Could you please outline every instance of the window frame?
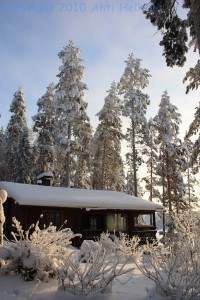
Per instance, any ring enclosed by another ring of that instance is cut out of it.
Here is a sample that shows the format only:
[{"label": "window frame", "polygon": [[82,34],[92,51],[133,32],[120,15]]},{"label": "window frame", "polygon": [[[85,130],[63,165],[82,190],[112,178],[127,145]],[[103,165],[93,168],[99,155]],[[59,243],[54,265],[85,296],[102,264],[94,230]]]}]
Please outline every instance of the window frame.
[{"label": "window frame", "polygon": [[[105,224],[106,228],[106,230],[108,230],[108,232],[127,232],[128,228],[128,214],[126,213],[119,213],[121,212],[113,213],[115,212],[106,214]],[[113,216],[113,214],[116,222],[117,220],[117,224],[113,227],[116,227],[111,229],[109,228],[108,228],[107,217],[109,216]],[[119,217],[120,215],[120,218],[124,218],[123,223],[123,228],[120,228]],[[125,223],[124,221],[125,219]]]},{"label": "window frame", "polygon": [[[150,227],[154,227],[155,225],[155,216],[154,212],[141,212],[143,213],[139,213],[134,216],[134,227],[145,227],[143,228],[148,227],[146,228]],[[138,217],[141,216],[149,216],[149,223],[145,224],[139,223],[138,221]]]},{"label": "window frame", "polygon": [[[57,229],[60,229],[63,223],[63,212],[59,210],[43,210],[42,215],[43,213],[43,222],[44,226],[48,227],[50,224],[57,227]],[[51,221],[47,222],[46,221],[45,214],[51,214],[49,213],[54,214],[54,222]],[[55,215],[58,214],[60,215],[60,221],[59,224],[60,222],[59,226],[57,223],[56,225],[55,219]]]}]

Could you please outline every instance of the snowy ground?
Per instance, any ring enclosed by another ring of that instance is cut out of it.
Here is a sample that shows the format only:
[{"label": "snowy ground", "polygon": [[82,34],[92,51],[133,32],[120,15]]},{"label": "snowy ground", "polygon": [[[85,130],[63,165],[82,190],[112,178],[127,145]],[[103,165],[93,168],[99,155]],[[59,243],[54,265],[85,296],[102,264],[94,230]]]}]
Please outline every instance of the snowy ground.
[{"label": "snowy ground", "polygon": [[[57,280],[51,279],[47,282],[39,282],[35,281],[29,282],[24,282],[23,278],[19,275],[11,275],[7,276],[0,276],[0,300],[10,300],[14,299],[19,300],[31,299],[36,300],[61,300],[68,299],[66,300],[81,299],[72,295],[62,291],[57,291]],[[168,300],[168,297],[163,298],[155,294],[155,286],[153,282],[144,276],[136,269],[132,273],[131,280],[125,284],[121,284],[125,282],[131,276],[127,274],[122,276],[120,279],[121,283],[115,280],[113,284],[113,288],[112,293],[96,296],[88,299],[103,300],[145,300],[150,299],[163,300]]]}]

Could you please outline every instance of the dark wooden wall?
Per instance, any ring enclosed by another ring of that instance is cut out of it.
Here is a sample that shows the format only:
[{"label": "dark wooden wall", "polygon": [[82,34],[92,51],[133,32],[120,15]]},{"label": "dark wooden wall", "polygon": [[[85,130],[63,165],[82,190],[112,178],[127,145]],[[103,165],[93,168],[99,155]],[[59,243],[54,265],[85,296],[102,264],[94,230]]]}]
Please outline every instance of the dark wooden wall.
[{"label": "dark wooden wall", "polygon": [[[6,215],[5,234],[10,239],[10,233],[12,229],[11,225],[12,223],[12,217],[16,217],[17,220],[21,222],[23,229],[26,230],[34,223],[35,224],[43,213],[47,211],[61,212],[62,218],[62,223],[67,219],[66,227],[71,228],[74,233],[82,233],[82,230],[87,228],[86,225],[91,215],[99,215],[100,218],[104,218],[106,210],[92,210],[88,211],[84,209],[76,208],[47,207],[45,206],[26,206],[15,204],[15,200],[8,198],[4,205],[5,215]],[[109,213],[123,213],[127,214],[128,218],[128,227],[127,234],[131,237],[136,229],[134,223],[134,218],[138,213],[138,211],[123,210],[116,210],[112,209],[114,210],[109,210]],[[153,211],[154,215],[154,225],[150,230],[156,230],[155,223],[155,214]],[[42,229],[44,224],[44,223],[42,218],[40,222]],[[150,211],[139,211],[139,213],[144,214]]]}]

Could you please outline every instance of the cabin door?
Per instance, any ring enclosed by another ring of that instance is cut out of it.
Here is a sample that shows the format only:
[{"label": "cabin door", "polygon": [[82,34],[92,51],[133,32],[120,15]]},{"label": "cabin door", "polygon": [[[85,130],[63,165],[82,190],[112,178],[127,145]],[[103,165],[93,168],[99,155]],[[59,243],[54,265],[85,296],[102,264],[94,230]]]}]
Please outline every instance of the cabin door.
[{"label": "cabin door", "polygon": [[94,214],[89,215],[82,215],[82,219],[83,237],[85,239],[96,239],[101,233],[105,231],[105,215],[101,214]]}]

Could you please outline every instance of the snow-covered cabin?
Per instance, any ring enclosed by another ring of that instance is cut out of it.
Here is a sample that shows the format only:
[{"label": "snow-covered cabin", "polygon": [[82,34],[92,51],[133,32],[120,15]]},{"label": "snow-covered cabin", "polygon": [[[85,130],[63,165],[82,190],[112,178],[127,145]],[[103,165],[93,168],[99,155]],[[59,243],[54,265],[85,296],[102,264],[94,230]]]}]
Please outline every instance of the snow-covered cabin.
[{"label": "snow-covered cabin", "polygon": [[4,232],[9,237],[11,231],[12,217],[16,217],[21,222],[23,229],[27,229],[30,225],[38,220],[41,214],[43,215],[41,222],[47,226],[51,222],[59,228],[67,219],[67,227],[69,227],[76,233],[82,233],[82,239],[93,239],[101,233],[107,231],[111,233],[126,232],[129,236],[138,235],[143,239],[150,238],[154,238],[156,233],[156,223],[155,212],[163,211],[163,207],[159,204],[150,202],[143,199],[120,192],[99,190],[93,190],[69,188],[15,183],[0,181],[0,188],[6,190],[8,194],[8,198],[4,206],[6,219]]}]

